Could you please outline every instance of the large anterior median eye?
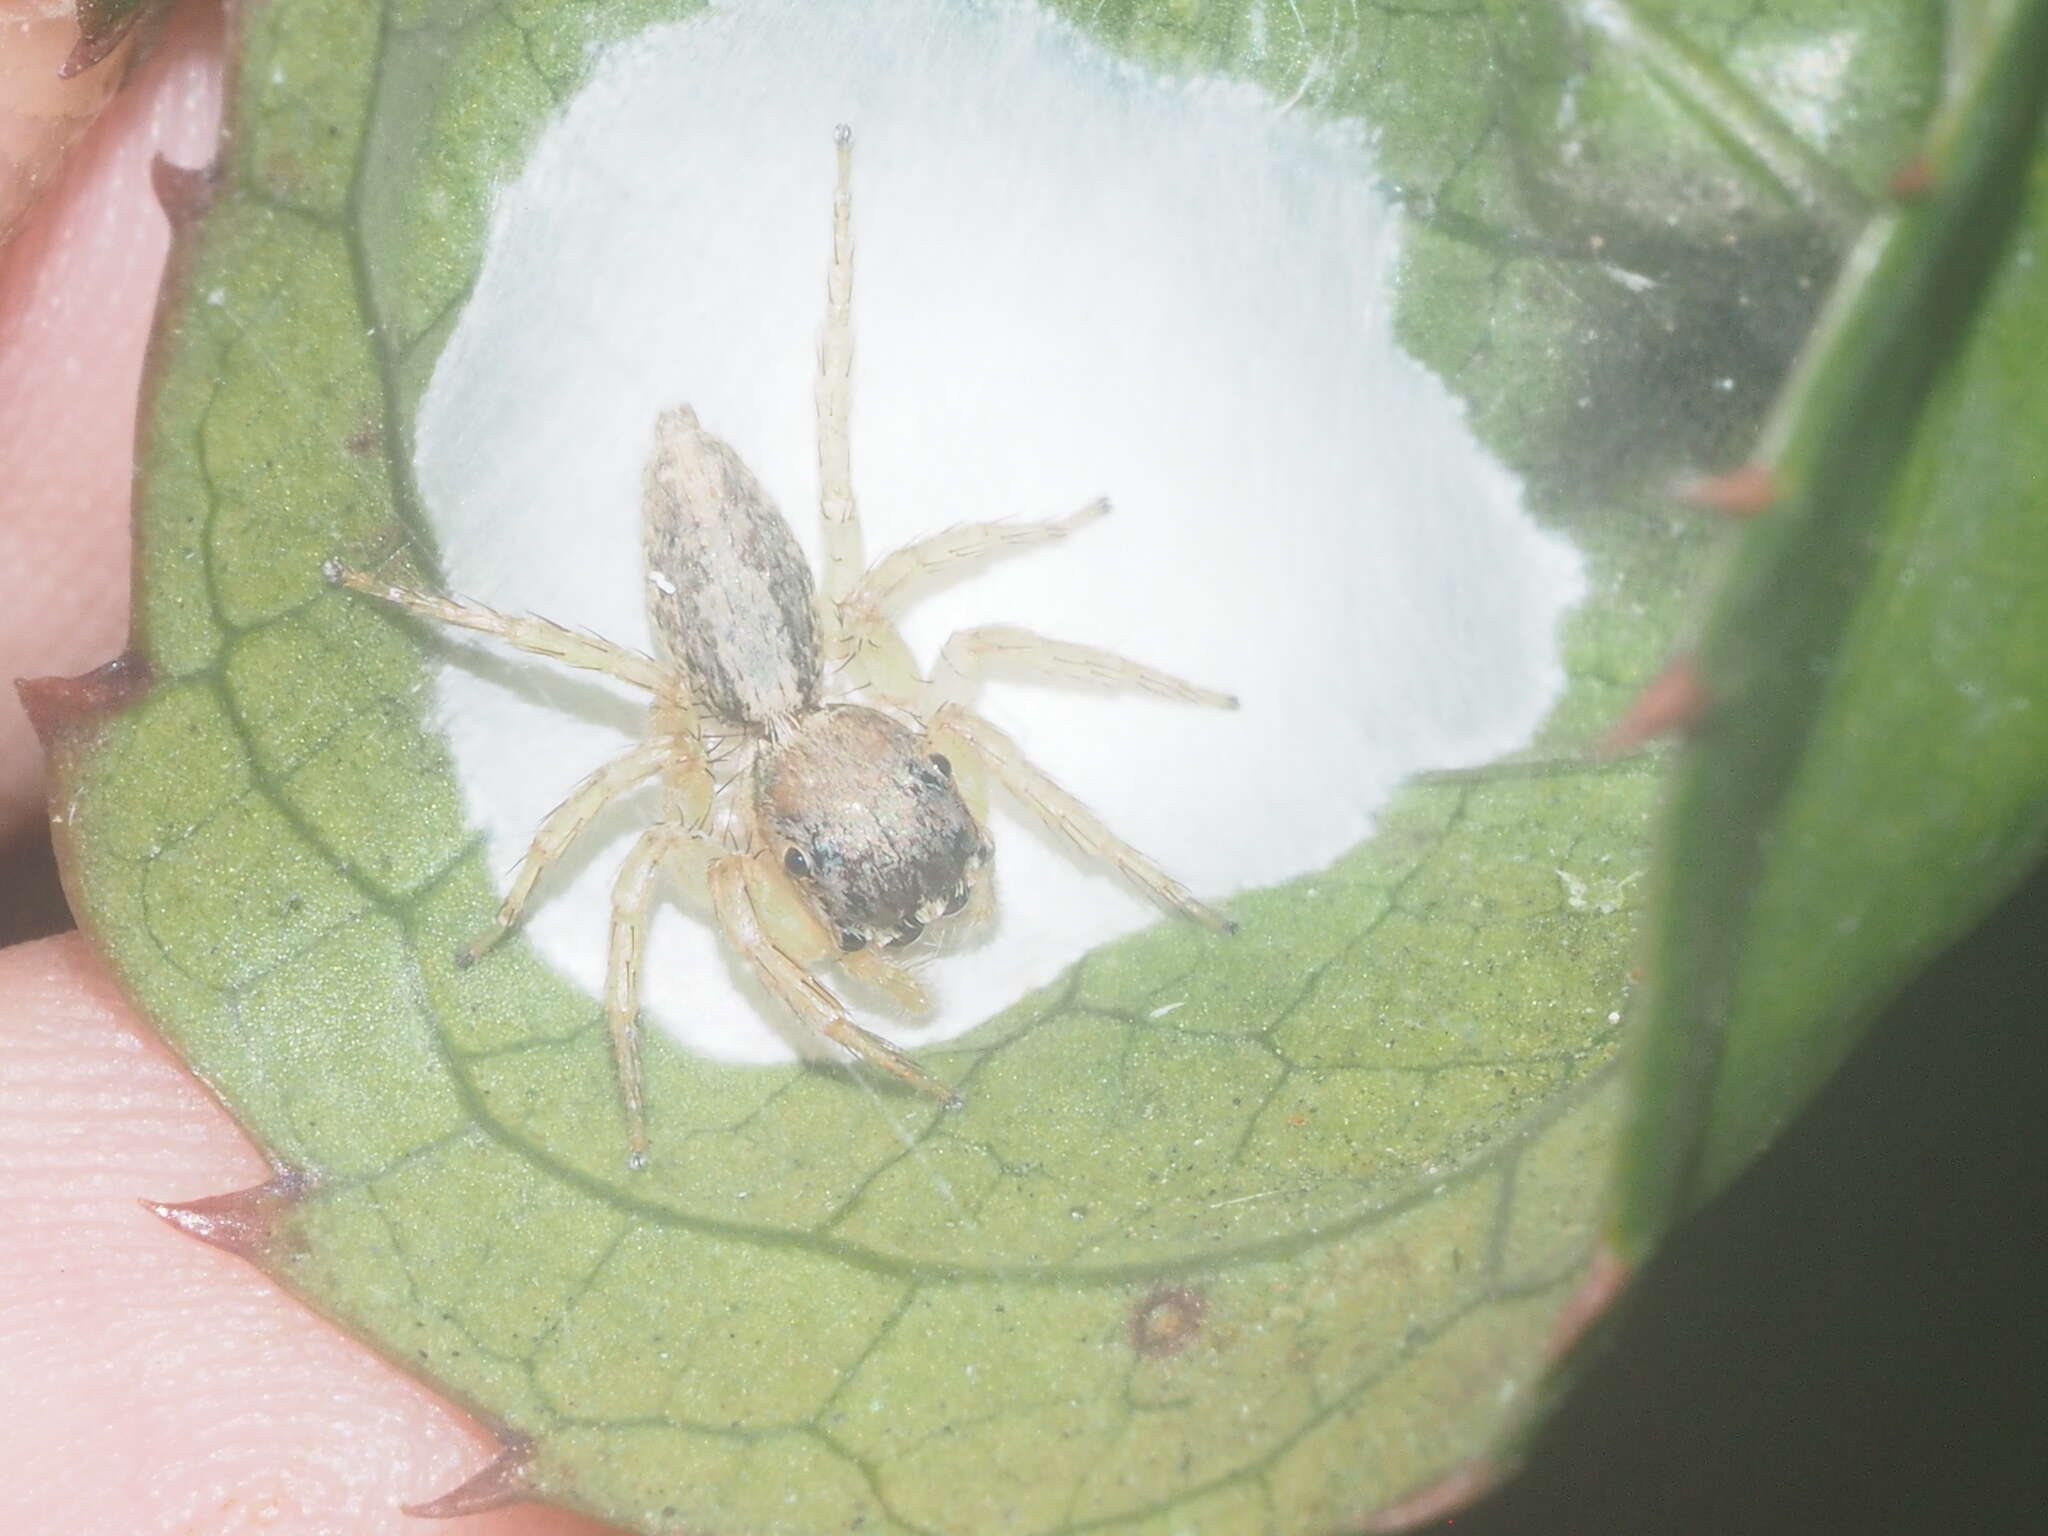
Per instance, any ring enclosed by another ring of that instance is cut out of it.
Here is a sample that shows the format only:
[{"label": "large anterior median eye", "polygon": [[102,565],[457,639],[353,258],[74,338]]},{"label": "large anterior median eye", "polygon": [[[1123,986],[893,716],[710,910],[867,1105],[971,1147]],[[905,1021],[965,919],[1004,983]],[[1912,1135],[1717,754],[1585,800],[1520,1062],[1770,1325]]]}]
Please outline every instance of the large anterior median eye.
[{"label": "large anterior median eye", "polygon": [[790,847],[785,853],[784,864],[787,871],[792,877],[805,878],[811,874],[811,866],[805,854],[797,847]]},{"label": "large anterior median eye", "polygon": [[850,929],[842,929],[838,935],[838,940],[841,950],[849,953],[858,951],[866,947],[868,940],[866,936]]}]

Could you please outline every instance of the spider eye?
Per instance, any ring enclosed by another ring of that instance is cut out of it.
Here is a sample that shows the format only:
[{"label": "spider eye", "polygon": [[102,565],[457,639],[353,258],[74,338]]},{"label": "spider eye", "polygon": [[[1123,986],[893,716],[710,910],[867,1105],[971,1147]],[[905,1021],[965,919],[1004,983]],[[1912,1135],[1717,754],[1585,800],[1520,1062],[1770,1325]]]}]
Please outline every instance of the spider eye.
[{"label": "spider eye", "polygon": [[943,915],[948,917],[958,914],[968,903],[969,895],[964,883],[951,896],[943,909]]},{"label": "spider eye", "polygon": [[801,850],[795,847],[790,847],[785,854],[784,862],[785,868],[790,875],[799,878],[809,877],[811,870],[810,862]]},{"label": "spider eye", "polygon": [[865,948],[868,942],[867,937],[850,929],[842,929],[837,938],[842,951],[851,953]]},{"label": "spider eye", "polygon": [[888,947],[900,948],[914,941],[924,930],[925,924],[914,916],[905,919],[895,936],[888,941]]},{"label": "spider eye", "polygon": [[941,776],[948,779],[952,778],[952,766],[949,759],[943,754],[933,753],[930,758],[931,764],[937,769]]}]

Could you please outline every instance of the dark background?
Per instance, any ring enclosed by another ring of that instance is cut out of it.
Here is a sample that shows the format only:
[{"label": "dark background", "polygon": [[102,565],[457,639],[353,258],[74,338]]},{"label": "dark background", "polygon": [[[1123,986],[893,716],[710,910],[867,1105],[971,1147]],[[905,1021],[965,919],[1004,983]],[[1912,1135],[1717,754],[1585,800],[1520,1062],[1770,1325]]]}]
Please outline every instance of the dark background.
[{"label": "dark background", "polygon": [[1537,1436],[1521,1478],[1446,1528],[1472,1536],[1596,1533],[2043,1532],[2048,1520],[2048,1052],[2048,870],[2042,870],[1887,1010],[1854,1058],[1782,1140],[1680,1233],[1642,1277],[1565,1407]]},{"label": "dark background", "polygon": [[[1674,1240],[1633,1290],[1564,1407],[1537,1436],[1521,1477],[1443,1528],[1471,1536],[1619,1533],[1783,1536],[1814,1532],[2048,1532],[2048,1134],[2048,964],[2048,871],[2042,871],[1906,993],[1876,1023],[1861,1051],[1789,1134]],[[44,839],[0,851],[0,944],[70,926]]]}]

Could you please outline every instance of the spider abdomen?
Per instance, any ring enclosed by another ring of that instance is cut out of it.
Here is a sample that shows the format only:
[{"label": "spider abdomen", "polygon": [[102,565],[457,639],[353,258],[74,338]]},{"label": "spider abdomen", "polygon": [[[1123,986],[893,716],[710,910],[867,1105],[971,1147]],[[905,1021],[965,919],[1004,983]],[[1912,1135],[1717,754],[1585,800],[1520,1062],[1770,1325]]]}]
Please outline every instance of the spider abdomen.
[{"label": "spider abdomen", "polygon": [[697,703],[733,725],[761,725],[816,709],[820,690],[820,664],[811,572],[791,530],[759,482],[730,446],[702,428],[688,405],[662,412],[645,475],[643,538],[650,620],[662,658],[685,668]]}]

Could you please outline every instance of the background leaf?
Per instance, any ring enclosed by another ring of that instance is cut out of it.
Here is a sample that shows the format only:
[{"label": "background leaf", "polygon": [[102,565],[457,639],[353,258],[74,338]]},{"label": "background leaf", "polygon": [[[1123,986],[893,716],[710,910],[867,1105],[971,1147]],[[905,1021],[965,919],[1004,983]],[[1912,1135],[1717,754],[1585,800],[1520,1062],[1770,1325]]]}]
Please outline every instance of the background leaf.
[{"label": "background leaf", "polygon": [[[629,33],[659,11],[303,5],[250,14],[232,160],[160,341],[142,520],[138,633],[156,684],[146,699],[60,753],[77,903],[148,1010],[276,1157],[315,1182],[271,1207],[256,1257],[304,1297],[534,1443],[517,1485],[645,1527],[1059,1529],[1085,1524],[1318,1527],[1363,1514],[1494,1444],[1530,1411],[1554,1320],[1589,1261],[1620,1102],[1613,1064],[1652,780],[1645,762],[1590,767],[1575,754],[1667,651],[1706,542],[1644,489],[1745,439],[1838,243],[1909,143],[1941,63],[1923,6],[1807,7],[1766,19],[1700,7],[1401,8],[1094,6],[1077,20],[1156,68],[1242,73],[1315,111],[1373,122],[1379,163],[1415,216],[1402,284],[1404,338],[1466,396],[1482,434],[1530,477],[1538,510],[1588,551],[1596,588],[1565,636],[1572,686],[1528,762],[1417,786],[1389,810],[1375,839],[1314,879],[1242,901],[1243,942],[1217,947],[1173,927],[1109,948],[936,1060],[971,1096],[906,1150],[858,1091],[822,1072],[723,1069],[657,1052],[649,1090],[690,1133],[687,1154],[628,1184],[597,1011],[522,953],[462,974],[447,959],[494,900],[437,743],[419,728],[417,638],[318,581],[333,552],[419,541],[409,470],[412,411],[475,271],[490,194],[588,64],[590,41]],[[1783,62],[1825,42],[1853,64],[1802,82]],[[1397,1021],[1419,1008],[1460,1021],[1419,1044]]]},{"label": "background leaf", "polygon": [[2033,340],[2048,315],[2048,198],[2041,121],[2048,94],[2048,5],[2012,5],[1997,41],[1963,77],[1914,174],[1928,189],[1868,230],[1761,451],[1780,488],[1775,504],[1734,555],[1698,647],[1698,672],[1715,708],[1676,771],[1651,963],[1658,977],[1644,1010],[1646,1044],[1619,1221],[1623,1242],[1639,1249],[1747,1162],[1841,1060],[1869,1012],[1915,969],[1962,932],[2037,859],[2048,822],[2048,637],[2037,596],[2048,567],[2041,515],[2048,468],[2036,431],[2048,394]]}]

